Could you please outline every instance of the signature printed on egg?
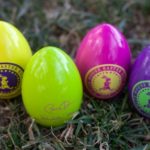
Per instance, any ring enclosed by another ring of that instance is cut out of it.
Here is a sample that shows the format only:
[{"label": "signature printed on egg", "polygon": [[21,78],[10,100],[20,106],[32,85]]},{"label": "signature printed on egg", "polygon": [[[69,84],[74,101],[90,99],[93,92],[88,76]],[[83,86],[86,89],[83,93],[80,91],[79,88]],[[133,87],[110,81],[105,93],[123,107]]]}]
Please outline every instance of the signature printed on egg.
[{"label": "signature printed on egg", "polygon": [[44,107],[44,110],[49,113],[50,112],[59,111],[67,109],[71,104],[71,103],[67,101],[62,101],[64,102],[60,103],[60,105],[56,106],[55,104],[49,103]]}]

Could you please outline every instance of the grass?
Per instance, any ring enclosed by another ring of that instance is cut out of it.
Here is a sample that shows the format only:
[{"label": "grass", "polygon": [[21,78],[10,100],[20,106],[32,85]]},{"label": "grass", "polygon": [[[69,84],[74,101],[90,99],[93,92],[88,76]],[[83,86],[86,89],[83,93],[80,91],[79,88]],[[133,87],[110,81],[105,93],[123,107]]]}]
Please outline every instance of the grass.
[{"label": "grass", "polygon": [[[18,150],[22,149],[27,150],[94,150],[150,150],[150,122],[142,118],[135,113],[128,102],[129,101],[127,89],[126,89],[116,98],[110,102],[99,101],[94,98],[84,94],[84,102],[80,111],[75,117],[75,118],[63,126],[55,128],[45,128],[37,124],[32,120],[29,117],[24,109],[21,97],[15,99],[10,101],[0,101],[0,149],[5,150]],[[8,21],[18,27],[24,34],[28,40],[34,53],[40,48],[47,45],[57,46],[63,49],[72,57],[73,57],[81,39],[90,28],[101,22],[108,22],[117,26],[124,34],[128,39],[133,55],[133,59],[137,56],[143,46],[150,43],[150,31],[149,27],[150,19],[150,5],[148,0],[141,1],[137,0],[121,0],[123,1],[115,0],[110,1],[100,0],[58,0],[54,1],[50,0],[45,1],[15,0],[6,1],[0,0],[0,19]]]}]

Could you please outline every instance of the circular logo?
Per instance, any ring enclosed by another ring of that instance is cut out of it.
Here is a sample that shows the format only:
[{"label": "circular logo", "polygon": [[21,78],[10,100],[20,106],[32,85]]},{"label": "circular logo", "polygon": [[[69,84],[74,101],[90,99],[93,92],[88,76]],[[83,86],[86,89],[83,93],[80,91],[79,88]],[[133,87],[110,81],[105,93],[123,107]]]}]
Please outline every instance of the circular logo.
[{"label": "circular logo", "polygon": [[98,98],[105,99],[111,98],[112,97],[118,94],[122,88],[125,83],[126,79],[126,73],[125,69],[117,65],[107,64],[105,65],[99,65],[89,70],[86,75],[85,79],[85,83],[86,87],[91,94]]},{"label": "circular logo", "polygon": [[21,85],[21,81],[23,73],[23,69],[19,66],[15,64],[9,63],[0,63],[0,99],[4,99],[11,98],[18,96],[20,93],[21,87],[20,89]]},{"label": "circular logo", "polygon": [[136,83],[134,87],[133,86],[132,95],[132,100],[133,104],[139,113],[140,113],[145,116],[150,118],[150,81],[141,81],[137,83]]}]

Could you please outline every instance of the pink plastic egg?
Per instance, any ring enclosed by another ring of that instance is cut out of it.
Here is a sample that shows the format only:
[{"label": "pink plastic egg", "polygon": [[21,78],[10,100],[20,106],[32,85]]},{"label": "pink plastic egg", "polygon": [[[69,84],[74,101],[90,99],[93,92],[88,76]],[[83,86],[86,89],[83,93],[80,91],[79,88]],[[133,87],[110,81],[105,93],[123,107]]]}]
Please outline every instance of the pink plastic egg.
[{"label": "pink plastic egg", "polygon": [[81,43],[77,52],[75,59],[76,64],[79,70],[86,89],[90,94],[100,99],[108,99],[115,96],[121,91],[124,86],[126,82],[127,76],[127,74],[130,68],[131,62],[131,54],[130,49],[126,40],[122,33],[118,31],[115,27],[109,24],[104,23],[104,24],[97,25],[97,26],[92,29],[86,34]]}]

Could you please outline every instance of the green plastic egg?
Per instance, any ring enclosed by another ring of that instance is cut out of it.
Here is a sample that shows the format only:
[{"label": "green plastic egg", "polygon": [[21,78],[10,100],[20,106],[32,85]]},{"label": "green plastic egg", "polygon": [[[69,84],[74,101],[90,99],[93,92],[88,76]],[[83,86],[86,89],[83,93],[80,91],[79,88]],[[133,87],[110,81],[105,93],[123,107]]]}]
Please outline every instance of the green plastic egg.
[{"label": "green plastic egg", "polygon": [[60,49],[55,47],[44,47],[35,54],[34,55],[29,62],[26,68],[23,76],[22,87],[22,94],[24,105],[29,115],[38,123],[45,126],[56,126],[61,125],[65,123],[72,118],[79,109],[81,107],[83,91],[81,79],[78,71],[74,63],[70,57],[64,52]]}]

